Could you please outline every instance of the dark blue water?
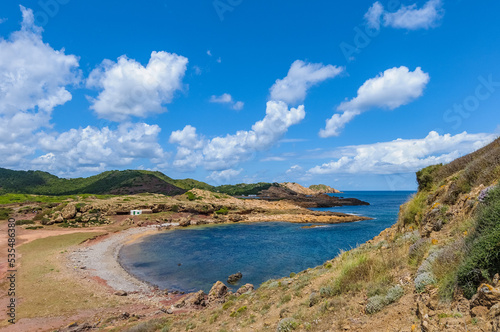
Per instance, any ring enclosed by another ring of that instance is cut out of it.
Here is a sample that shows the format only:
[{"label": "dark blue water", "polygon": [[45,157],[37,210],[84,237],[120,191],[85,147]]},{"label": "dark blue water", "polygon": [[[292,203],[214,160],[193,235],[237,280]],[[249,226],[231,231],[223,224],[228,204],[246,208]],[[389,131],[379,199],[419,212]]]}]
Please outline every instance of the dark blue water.
[{"label": "dark blue water", "polygon": [[230,274],[242,271],[243,277],[238,285],[232,286],[235,290],[240,284],[251,283],[257,286],[268,279],[286,277],[292,272],[298,272],[321,264],[325,261],[333,258],[342,250],[349,250],[379,234],[383,230],[396,222],[400,204],[405,202],[413,192],[347,192],[334,196],[353,197],[369,202],[370,206],[323,208],[314,210],[333,211],[363,215],[374,218],[373,220],[342,224],[326,225],[316,228],[305,229],[300,227],[312,224],[301,224],[270,222],[266,223],[212,225],[181,229],[162,233],[145,238],[142,242],[134,243],[123,247],[120,252],[120,260],[125,269],[140,279],[170,290],[192,291],[203,290],[207,293],[217,280],[225,282]]}]

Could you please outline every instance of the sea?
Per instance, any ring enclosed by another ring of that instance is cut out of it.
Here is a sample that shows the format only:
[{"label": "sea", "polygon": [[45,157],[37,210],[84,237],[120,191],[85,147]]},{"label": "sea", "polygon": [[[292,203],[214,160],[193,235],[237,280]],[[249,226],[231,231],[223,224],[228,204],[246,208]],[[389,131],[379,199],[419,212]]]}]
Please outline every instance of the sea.
[{"label": "sea", "polygon": [[[371,203],[369,206],[349,206],[312,209],[322,211],[333,211],[370,217],[374,219],[350,223],[325,225],[313,228],[303,228],[303,226],[319,224],[303,224],[280,222],[242,223],[200,226],[177,229],[145,237],[142,241],[129,244],[122,247],[119,253],[119,261],[128,272],[137,278],[163,289],[191,292],[202,290],[208,292],[215,282],[220,280],[233,290],[246,283],[251,283],[256,287],[267,280],[285,277],[297,272],[320,265],[337,256],[340,252],[354,248],[377,235],[383,230],[395,224],[400,205],[407,201],[414,192],[410,191],[349,191],[331,196],[355,198]],[[226,282],[229,275],[239,272],[244,276],[237,284],[230,285]]]}]

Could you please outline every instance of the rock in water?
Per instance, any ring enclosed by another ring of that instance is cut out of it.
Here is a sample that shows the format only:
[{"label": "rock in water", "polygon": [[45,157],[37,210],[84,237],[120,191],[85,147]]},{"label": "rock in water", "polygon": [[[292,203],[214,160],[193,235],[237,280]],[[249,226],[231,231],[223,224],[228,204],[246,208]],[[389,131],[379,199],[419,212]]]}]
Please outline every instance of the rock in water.
[{"label": "rock in water", "polygon": [[238,282],[243,276],[241,272],[238,272],[238,273],[230,275],[227,280],[229,284],[230,283],[232,284]]}]

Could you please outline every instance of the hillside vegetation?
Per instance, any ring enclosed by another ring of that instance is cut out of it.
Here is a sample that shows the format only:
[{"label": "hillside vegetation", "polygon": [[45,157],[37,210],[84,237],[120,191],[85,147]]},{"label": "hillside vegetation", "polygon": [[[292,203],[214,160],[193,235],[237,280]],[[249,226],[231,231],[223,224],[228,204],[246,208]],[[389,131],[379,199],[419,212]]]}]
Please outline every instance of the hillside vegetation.
[{"label": "hillside vegetation", "polygon": [[498,139],[482,149],[445,165],[437,165],[425,168],[417,173],[419,191],[401,207],[397,223],[372,240],[338,256],[318,267],[295,273],[285,278],[265,282],[254,291],[248,291],[242,295],[226,294],[221,301],[182,309],[192,311],[124,325],[119,330],[135,331],[384,331],[500,331],[500,284],[498,275],[500,271],[500,189],[498,185],[500,161],[500,144]]},{"label": "hillside vegetation", "polygon": [[261,191],[267,189],[274,184],[268,183],[244,184],[214,186],[194,179],[173,179],[158,171],[133,170],[115,171],[107,171],[91,177],[67,179],[61,178],[46,172],[38,171],[17,171],[0,168],[0,194],[57,195],[94,194],[98,195],[115,194],[159,193],[169,195],[178,195],[192,189],[199,189],[222,193],[235,196],[248,195],[256,195]]}]

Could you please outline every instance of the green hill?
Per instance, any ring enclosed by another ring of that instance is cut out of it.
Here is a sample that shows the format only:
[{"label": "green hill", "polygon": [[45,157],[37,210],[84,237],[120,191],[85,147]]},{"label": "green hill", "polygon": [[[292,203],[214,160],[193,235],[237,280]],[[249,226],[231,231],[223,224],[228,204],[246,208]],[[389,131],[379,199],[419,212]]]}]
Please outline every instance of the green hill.
[{"label": "green hill", "polygon": [[107,171],[94,176],[83,178],[64,179],[43,171],[18,171],[0,168],[0,194],[12,193],[19,194],[52,195],[97,194],[134,194],[147,192],[152,193],[160,193],[168,195],[178,195],[194,188],[233,195],[246,195],[257,194],[262,190],[268,189],[273,184],[267,183],[224,185],[215,187],[206,183],[192,179],[173,179],[158,171],[132,170],[116,171]]},{"label": "green hill", "polygon": [[0,168],[0,194],[13,193],[48,195],[95,194],[133,194],[146,192],[173,195],[181,194],[190,189],[195,188],[209,190],[213,190],[213,187],[205,183],[190,179],[180,180],[176,180],[169,177],[160,172],[155,172],[139,170],[109,171],[93,176],[85,178],[63,179],[46,172],[38,171],[16,171]]}]

